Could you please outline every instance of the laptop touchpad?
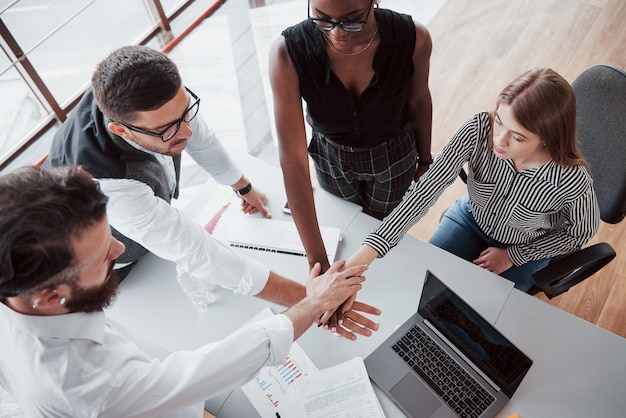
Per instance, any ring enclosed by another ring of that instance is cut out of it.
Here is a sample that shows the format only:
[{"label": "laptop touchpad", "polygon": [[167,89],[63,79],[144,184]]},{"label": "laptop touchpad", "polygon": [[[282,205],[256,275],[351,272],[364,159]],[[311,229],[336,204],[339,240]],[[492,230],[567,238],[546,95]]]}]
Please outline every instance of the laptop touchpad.
[{"label": "laptop touchpad", "polygon": [[412,374],[408,373],[389,391],[409,413],[413,417],[430,417],[441,405],[441,401],[434,396],[419,380],[415,378]]}]

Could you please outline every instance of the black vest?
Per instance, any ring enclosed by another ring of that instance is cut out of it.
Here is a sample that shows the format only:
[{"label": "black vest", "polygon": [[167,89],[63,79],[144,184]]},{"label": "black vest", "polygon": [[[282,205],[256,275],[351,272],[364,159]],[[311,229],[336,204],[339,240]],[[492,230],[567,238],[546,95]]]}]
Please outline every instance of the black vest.
[{"label": "black vest", "polygon": [[[152,155],[135,148],[122,138],[111,133],[107,128],[108,120],[98,107],[90,88],[54,136],[48,157],[44,164],[44,168],[72,165],[82,165],[96,178],[133,179],[148,185],[158,197],[170,203],[172,198],[178,198],[178,186],[181,155],[173,157],[176,176],[176,188],[173,196],[169,188],[167,178],[158,160]],[[131,240],[112,228],[112,234],[126,246],[126,250],[118,259],[119,263],[134,262],[149,251],[142,246]]]}]

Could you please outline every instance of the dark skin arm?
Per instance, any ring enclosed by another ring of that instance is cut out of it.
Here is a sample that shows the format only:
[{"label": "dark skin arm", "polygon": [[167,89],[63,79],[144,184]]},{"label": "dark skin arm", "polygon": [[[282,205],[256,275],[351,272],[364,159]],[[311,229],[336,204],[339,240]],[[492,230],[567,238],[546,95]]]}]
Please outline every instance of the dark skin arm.
[{"label": "dark skin arm", "polygon": [[280,37],[274,43],[271,49],[269,58],[270,76],[274,102],[276,126],[279,146],[280,162],[283,173],[285,187],[292,215],[307,255],[310,268],[319,261],[322,272],[326,271],[330,266],[319,228],[314,202],[309,166],[307,143],[299,81],[296,71],[286,49],[284,38]]},{"label": "dark skin arm", "polygon": [[[429,33],[426,28],[419,23],[415,23],[416,29],[416,42],[412,58],[414,72],[410,83],[407,103],[411,122],[415,124],[414,132],[418,156],[422,160],[430,160],[432,129],[432,101],[428,84],[431,50],[432,52],[432,41]],[[342,314],[338,311],[332,314],[326,312],[320,321],[330,328],[337,327]],[[418,164],[414,180],[416,181],[427,171],[430,166]],[[354,299],[350,299],[340,308],[345,312],[349,311]]]},{"label": "dark skin arm", "polygon": [[[416,143],[416,147],[418,155],[421,160],[427,160],[430,158],[432,129],[432,101],[428,84],[430,57],[432,49],[432,41],[430,35],[425,27],[420,24],[416,23],[416,44],[412,59],[414,72],[409,89],[409,93],[407,99],[411,123],[412,121],[417,124],[414,130]],[[430,167],[427,165],[418,165],[415,181]]]}]

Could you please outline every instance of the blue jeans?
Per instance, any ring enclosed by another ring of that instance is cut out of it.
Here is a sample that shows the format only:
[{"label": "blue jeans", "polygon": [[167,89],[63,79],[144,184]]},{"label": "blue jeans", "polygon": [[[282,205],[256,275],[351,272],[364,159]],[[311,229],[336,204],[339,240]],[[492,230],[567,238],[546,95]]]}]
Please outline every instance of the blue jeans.
[{"label": "blue jeans", "polygon": [[[444,214],[437,229],[428,242],[471,262],[477,258],[482,251],[489,247],[495,247],[502,248],[507,246],[492,239],[483,232],[476,223],[471,213],[471,206],[467,194],[454,203]],[[525,292],[532,286],[531,275],[549,264],[550,258],[532,261],[520,266],[514,266],[499,275],[514,282],[516,288]]]}]

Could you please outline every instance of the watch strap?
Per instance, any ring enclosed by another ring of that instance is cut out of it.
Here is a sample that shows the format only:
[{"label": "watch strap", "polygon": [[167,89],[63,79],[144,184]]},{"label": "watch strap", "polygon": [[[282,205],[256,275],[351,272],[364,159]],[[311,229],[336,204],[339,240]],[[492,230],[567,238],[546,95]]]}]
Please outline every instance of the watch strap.
[{"label": "watch strap", "polygon": [[430,154],[430,158],[427,160],[419,159],[419,156],[417,161],[418,165],[431,165],[434,161],[434,157],[432,153],[432,151]]},{"label": "watch strap", "polygon": [[247,182],[249,183],[244,187],[238,190],[236,190],[236,194],[239,196],[241,196],[245,195],[251,191],[252,187],[252,186],[251,182]]}]

